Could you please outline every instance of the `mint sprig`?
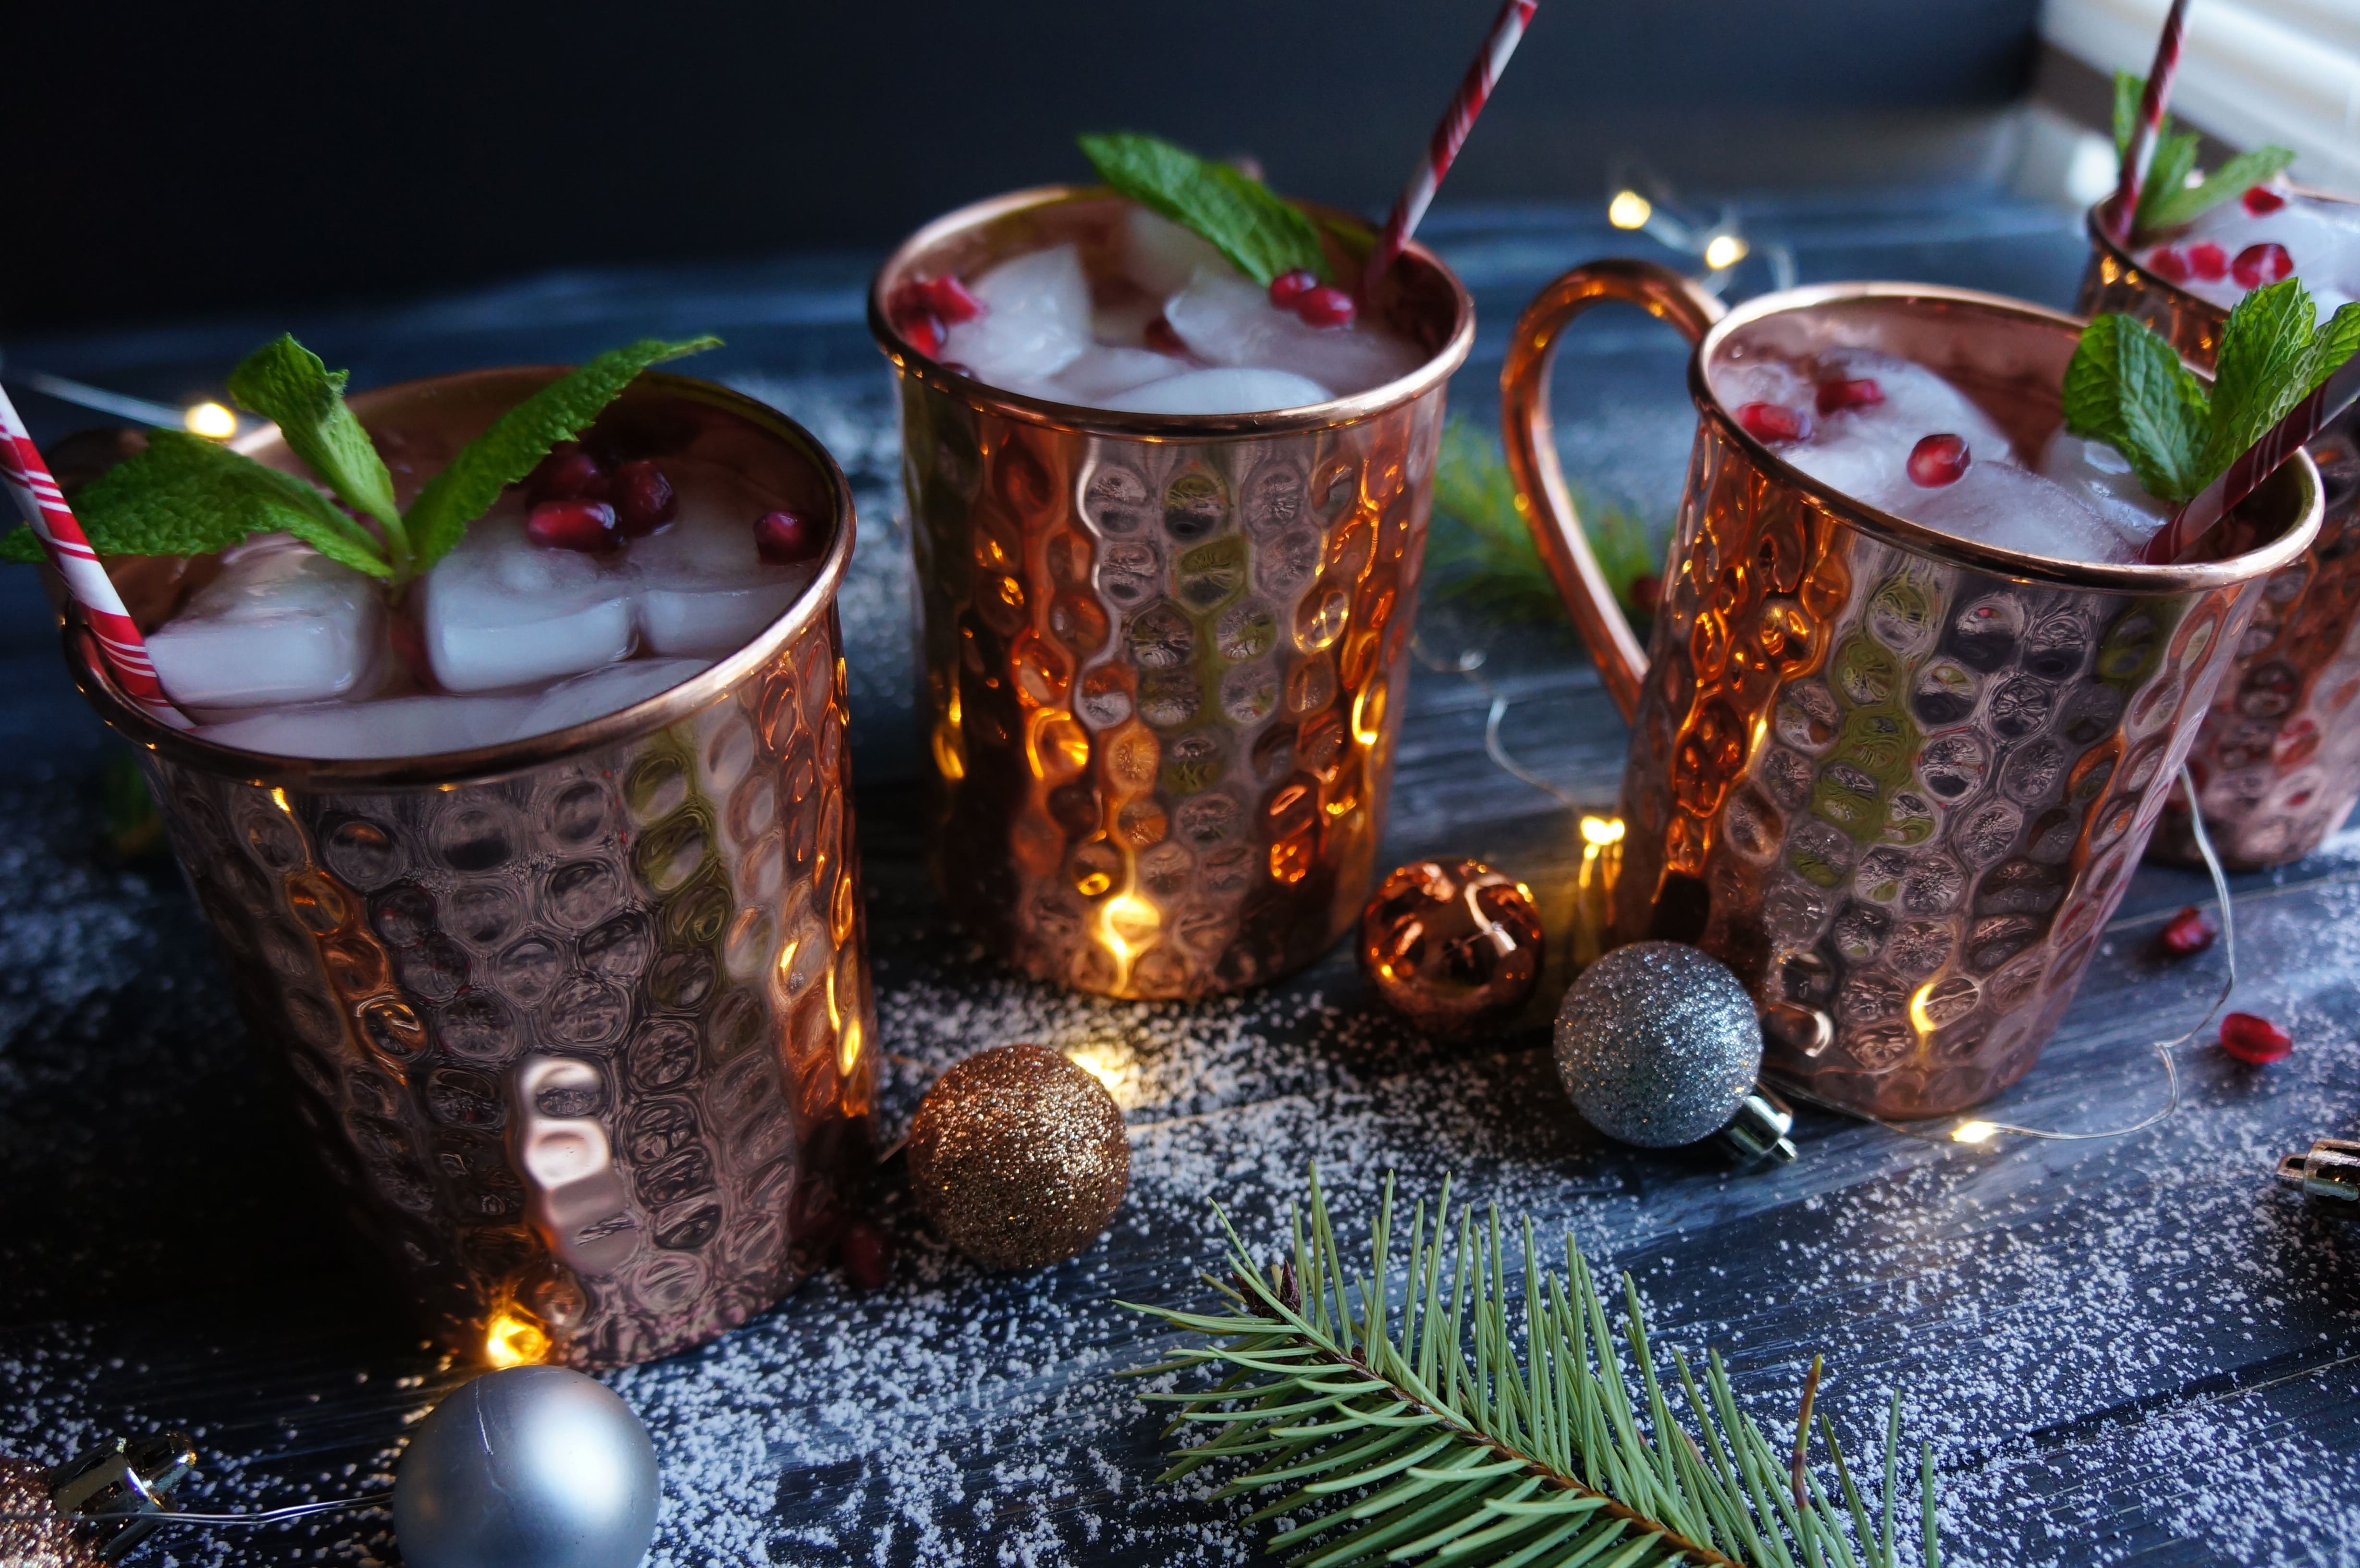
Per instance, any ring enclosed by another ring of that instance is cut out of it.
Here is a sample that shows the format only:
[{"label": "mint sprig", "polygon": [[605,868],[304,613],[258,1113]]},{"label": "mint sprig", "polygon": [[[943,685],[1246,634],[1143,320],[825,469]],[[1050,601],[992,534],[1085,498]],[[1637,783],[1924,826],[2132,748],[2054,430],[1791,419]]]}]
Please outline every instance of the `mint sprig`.
[{"label": "mint sprig", "polygon": [[2126,315],[2100,316],[2085,328],[2063,380],[2065,424],[2073,434],[2103,440],[2121,452],[2150,495],[2177,506],[2195,497],[2360,348],[2360,301],[2344,305],[2324,325],[2317,325],[2314,304],[2299,278],[2290,278],[2248,294],[2230,313],[2223,331],[2213,384],[2209,392],[2160,335]]},{"label": "mint sprig", "polygon": [[1317,227],[1304,212],[1234,165],[1205,159],[1161,138],[1134,134],[1083,134],[1076,140],[1102,180],[1115,191],[1205,238],[1254,283],[1266,287],[1273,278],[1295,270],[1308,270],[1324,280],[1330,277]]},{"label": "mint sprig", "polygon": [[[2147,177],[2141,185],[2133,236],[2141,237],[2188,223],[2205,212],[2276,176],[2293,162],[2297,155],[2284,147],[2267,145],[2234,156],[2193,187],[2187,182],[2200,154],[2201,137],[2197,133],[2178,131],[2168,115],[2159,125],[2157,143]],[[2115,72],[2113,127],[2118,157],[2126,157],[2144,94],[2145,79],[2128,71]]]},{"label": "mint sprig", "polygon": [[[645,367],[720,344],[712,335],[675,343],[649,339],[602,354],[524,399],[457,453],[403,513],[397,509],[389,474],[373,443],[342,398],[347,373],[333,371],[290,336],[283,335],[243,361],[231,374],[228,388],[242,404],[278,421],[290,449],[351,507],[377,522],[377,533],[356,521],[306,481],[203,439],[170,429],[152,430],[147,449],[83,486],[71,500],[77,520],[100,555],[204,554],[227,548],[256,533],[285,531],[341,563],[388,582],[397,591],[448,552],[508,485],[526,476],[557,443],[581,432]],[[45,551],[28,527],[0,536],[0,561],[39,562]]]}]

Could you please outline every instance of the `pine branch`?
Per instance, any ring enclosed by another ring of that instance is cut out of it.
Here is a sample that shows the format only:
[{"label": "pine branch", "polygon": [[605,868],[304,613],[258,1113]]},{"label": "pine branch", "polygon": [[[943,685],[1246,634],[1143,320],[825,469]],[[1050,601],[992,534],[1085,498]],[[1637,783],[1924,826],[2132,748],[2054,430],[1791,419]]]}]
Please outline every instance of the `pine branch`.
[{"label": "pine branch", "polygon": [[[1314,1168],[1305,1207],[1290,1210],[1291,1253],[1276,1264],[1259,1265],[1217,1204],[1230,1274],[1207,1281],[1230,1309],[1215,1314],[1135,1306],[1203,1341],[1134,1376],[1219,1367],[1225,1374],[1208,1389],[1144,1395],[1180,1407],[1165,1436],[1211,1426],[1211,1437],[1177,1452],[1165,1481],[1222,1461],[1251,1461],[1215,1496],[1279,1491],[1250,1521],[1286,1521],[1270,1543],[1303,1568],[1408,1560],[1497,1568],[1653,1568],[1683,1562],[1725,1568],[1903,1568],[1898,1553],[1899,1395],[1888,1411],[1877,1519],[1824,1413],[1816,1413],[1817,1360],[1786,1453],[1739,1406],[1717,1351],[1709,1355],[1702,1386],[1677,1347],[1670,1365],[1696,1435],[1674,1414],[1631,1276],[1622,1276],[1625,1316],[1618,1338],[1590,1267],[1568,1234],[1563,1274],[1544,1269],[1529,1218],[1523,1224],[1521,1328],[1510,1322],[1509,1257],[1496,1207],[1480,1220],[1445,1187],[1433,1207],[1414,1203],[1397,1270],[1393,1178],[1387,1177],[1364,1271],[1350,1274]],[[1931,1446],[1920,1455],[1923,1568],[1939,1565]],[[1833,1495],[1808,1461],[1814,1416],[1833,1470]]]},{"label": "pine branch", "polygon": [[[1437,595],[1494,620],[1559,625],[1567,618],[1562,601],[1517,506],[1515,487],[1496,437],[1459,417],[1446,422],[1437,456],[1426,570]],[[1662,551],[1651,539],[1651,528],[1633,512],[1568,479],[1589,540],[1625,614],[1643,623],[1652,613],[1653,598],[1633,587],[1662,571]]]}]

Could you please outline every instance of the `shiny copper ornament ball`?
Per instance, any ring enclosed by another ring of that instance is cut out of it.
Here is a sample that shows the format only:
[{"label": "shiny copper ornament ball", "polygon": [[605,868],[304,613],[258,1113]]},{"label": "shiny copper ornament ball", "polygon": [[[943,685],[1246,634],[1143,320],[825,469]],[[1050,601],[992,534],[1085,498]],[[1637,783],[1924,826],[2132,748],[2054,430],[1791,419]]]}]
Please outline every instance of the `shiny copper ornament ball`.
[{"label": "shiny copper ornament ball", "polygon": [[44,1465],[0,1454],[0,1564],[7,1568],[104,1568],[93,1549],[76,1537],[69,1524],[57,1512]]},{"label": "shiny copper ornament ball", "polygon": [[1544,956],[1545,934],[1532,893],[1524,885],[1476,860],[1417,861],[1398,867],[1382,881],[1363,909],[1357,953],[1362,974],[1385,1002],[1424,1033],[1458,1037],[1505,1023],[1524,1008],[1537,985]]},{"label": "shiny copper ornament ball", "polygon": [[1130,1151],[1120,1110],[1099,1080],[1060,1052],[1029,1043],[988,1049],[956,1064],[928,1092],[913,1121],[907,1146],[910,1182],[917,1204],[950,1244],[989,1269],[1037,1268],[1069,1258],[1089,1245],[1109,1225],[1128,1188]]}]

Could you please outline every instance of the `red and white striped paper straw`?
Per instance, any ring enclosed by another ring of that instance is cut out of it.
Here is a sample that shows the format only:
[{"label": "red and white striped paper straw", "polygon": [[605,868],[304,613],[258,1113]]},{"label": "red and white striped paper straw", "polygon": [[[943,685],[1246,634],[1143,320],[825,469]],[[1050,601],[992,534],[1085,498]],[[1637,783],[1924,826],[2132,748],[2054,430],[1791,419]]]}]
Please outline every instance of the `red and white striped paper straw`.
[{"label": "red and white striped paper straw", "polygon": [[2126,243],[2133,232],[2141,189],[2149,170],[2171,86],[2180,57],[2188,0],[2172,0],[2158,38],[2156,54],[2146,81],[2139,118],[2123,155],[2117,188],[2110,213],[2110,224],[2114,240]]},{"label": "red and white striped paper straw", "polygon": [[162,688],[143,638],[5,390],[0,392],[0,478],[83,613],[108,667],[123,691],[153,717],[179,728],[190,728],[190,721],[174,707]]},{"label": "red and white striped paper straw", "polygon": [[2174,514],[2148,542],[2141,557],[2148,564],[2173,564],[2207,531],[2337,416],[2360,398],[2360,356],[2355,356],[2315,389],[2240,457],[2214,482]]},{"label": "red and white striped paper straw", "polygon": [[1507,0],[1428,143],[1424,157],[1392,209],[1364,272],[1360,294],[1366,299],[1400,254],[1424,215],[1537,7],[1538,0]]}]

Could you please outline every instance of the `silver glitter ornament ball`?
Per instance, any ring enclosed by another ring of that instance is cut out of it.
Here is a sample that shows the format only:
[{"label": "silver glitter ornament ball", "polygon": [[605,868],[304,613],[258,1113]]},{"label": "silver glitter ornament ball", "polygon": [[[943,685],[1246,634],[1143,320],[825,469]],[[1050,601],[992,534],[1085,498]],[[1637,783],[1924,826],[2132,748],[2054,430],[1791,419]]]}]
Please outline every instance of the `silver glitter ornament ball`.
[{"label": "silver glitter ornament ball", "polygon": [[521,1367],[484,1374],[445,1398],[419,1427],[398,1469],[393,1507],[396,1537],[406,1568],[637,1568],[653,1538],[660,1492],[657,1455],[645,1428],[628,1405],[602,1383],[577,1372],[555,1367]]},{"label": "silver glitter ornament ball", "polygon": [[1587,1121],[1620,1141],[1662,1149],[1699,1141],[1724,1127],[1756,1081],[1764,1041],[1753,1000],[1743,985],[1724,965],[1692,946],[1656,940],[1613,949],[1583,972],[1563,999],[1555,1028],[1555,1058],[1564,1086]]}]

